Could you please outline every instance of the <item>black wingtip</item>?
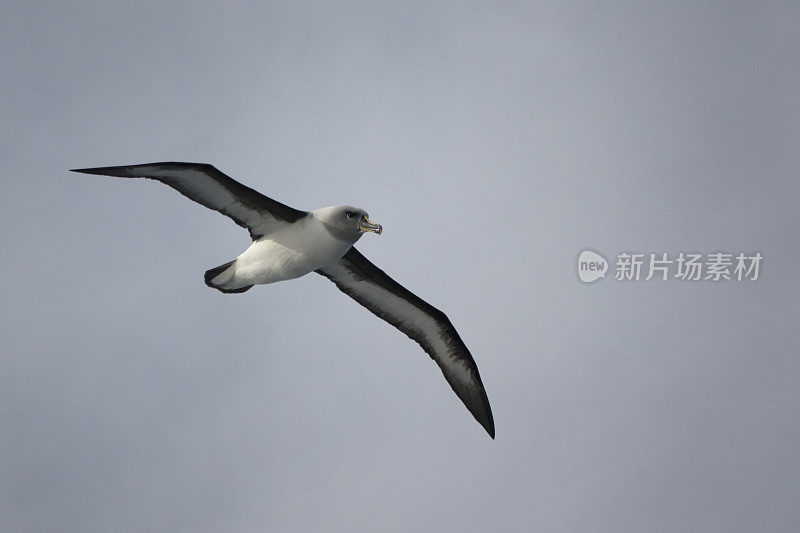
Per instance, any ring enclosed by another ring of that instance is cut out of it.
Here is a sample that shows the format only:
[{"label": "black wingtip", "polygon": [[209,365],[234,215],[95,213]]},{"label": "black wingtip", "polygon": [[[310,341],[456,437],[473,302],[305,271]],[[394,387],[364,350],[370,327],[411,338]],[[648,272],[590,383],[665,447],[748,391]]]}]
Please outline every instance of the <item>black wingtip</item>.
[{"label": "black wingtip", "polygon": [[79,173],[99,175],[104,175],[118,177],[130,177],[129,166],[113,166],[111,167],[83,168],[81,169],[71,169],[70,171]]},{"label": "black wingtip", "polygon": [[218,172],[212,165],[201,163],[175,162],[158,162],[141,164],[77,169],[71,169],[72,172],[119,177],[152,177],[157,179],[157,173],[152,174],[154,170],[179,170],[192,169],[207,172],[211,170]]},{"label": "black wingtip", "polygon": [[481,383],[480,398],[477,402],[475,396],[463,395],[459,388],[453,387],[453,389],[473,416],[475,420],[479,423],[493,440],[495,439],[495,425],[489,402]]},{"label": "black wingtip", "polygon": [[451,386],[478,423],[482,426],[491,438],[495,440],[495,425],[491,407],[487,396],[476,367],[475,369],[476,391],[472,394],[464,394],[464,391],[458,387]]},{"label": "black wingtip", "polygon": [[495,440],[495,428],[493,419],[490,409],[488,412],[488,420],[478,420],[492,439]]}]

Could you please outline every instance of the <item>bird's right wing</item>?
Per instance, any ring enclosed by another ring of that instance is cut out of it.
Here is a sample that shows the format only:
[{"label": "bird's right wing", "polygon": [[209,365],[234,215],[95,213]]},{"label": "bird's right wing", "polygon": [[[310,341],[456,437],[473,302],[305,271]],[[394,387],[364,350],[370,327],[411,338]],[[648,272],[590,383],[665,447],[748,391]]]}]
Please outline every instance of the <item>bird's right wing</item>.
[{"label": "bird's right wing", "polygon": [[495,431],[491,408],[475,362],[470,353],[446,315],[406,289],[373,264],[352,246],[349,251],[336,263],[316,271],[334,282],[338,288],[373,313],[394,326],[421,345],[437,364],[453,390],[476,419],[494,439]]},{"label": "bird's right wing", "polygon": [[269,234],[281,223],[291,223],[307,215],[307,212],[292,208],[274,200],[240,183],[208,164],[173,162],[162,162],[146,164],[78,169],[72,171],[90,174],[95,174],[119,177],[141,177],[157,180],[175,189],[185,196],[211,209],[219,212],[231,218],[239,225],[248,229],[253,240]]}]

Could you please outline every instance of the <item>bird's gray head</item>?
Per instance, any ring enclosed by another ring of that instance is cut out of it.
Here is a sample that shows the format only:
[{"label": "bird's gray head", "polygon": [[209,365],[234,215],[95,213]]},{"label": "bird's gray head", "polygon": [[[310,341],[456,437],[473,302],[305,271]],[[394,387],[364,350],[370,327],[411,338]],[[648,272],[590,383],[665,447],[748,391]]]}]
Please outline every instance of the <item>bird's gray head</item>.
[{"label": "bird's gray head", "polygon": [[382,226],[371,222],[368,217],[368,214],[362,209],[350,206],[333,206],[315,210],[312,212],[315,217],[323,223],[326,228],[339,239],[355,243],[361,236],[364,232],[374,232],[379,235],[382,233]]}]

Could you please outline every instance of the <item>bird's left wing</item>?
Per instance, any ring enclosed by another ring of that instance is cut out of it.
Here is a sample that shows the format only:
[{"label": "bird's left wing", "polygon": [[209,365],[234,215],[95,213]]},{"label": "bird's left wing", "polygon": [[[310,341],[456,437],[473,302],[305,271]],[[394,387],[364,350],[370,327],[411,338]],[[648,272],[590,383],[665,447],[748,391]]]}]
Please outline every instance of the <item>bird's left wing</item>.
[{"label": "bird's left wing", "polygon": [[209,164],[174,162],[160,162],[147,164],[78,169],[73,172],[121,177],[141,177],[157,180],[173,188],[190,199],[231,218],[239,225],[249,230],[252,239],[255,240],[270,233],[281,223],[291,223],[307,215],[309,213],[292,208],[274,200],[236,181]]},{"label": "bird's left wing", "polygon": [[337,263],[316,271],[334,282],[338,288],[373,313],[394,326],[421,345],[438,365],[451,387],[475,418],[494,439],[495,433],[493,418],[488,399],[476,365],[470,353],[446,315],[404,288],[352,247]]}]

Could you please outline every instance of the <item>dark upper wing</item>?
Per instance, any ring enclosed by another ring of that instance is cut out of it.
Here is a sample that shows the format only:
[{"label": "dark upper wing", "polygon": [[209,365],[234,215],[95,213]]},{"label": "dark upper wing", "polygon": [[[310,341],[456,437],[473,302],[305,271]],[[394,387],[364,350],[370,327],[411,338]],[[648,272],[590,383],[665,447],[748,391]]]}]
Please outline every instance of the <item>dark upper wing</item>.
[{"label": "dark upper wing", "polygon": [[96,174],[119,177],[142,177],[156,180],[170,186],[189,198],[232,219],[239,225],[248,229],[253,240],[268,234],[280,223],[291,223],[307,215],[307,212],[294,209],[259,193],[245,186],[208,164],[172,162],[163,162],[147,164],[79,169],[72,171],[90,174]]},{"label": "dark upper wing", "polygon": [[476,419],[494,439],[495,433],[492,411],[476,365],[469,351],[445,314],[427,303],[403,287],[378,268],[352,247],[338,263],[316,271],[334,282],[338,288],[376,315],[394,326],[421,345],[424,349],[439,366],[449,384]]}]

